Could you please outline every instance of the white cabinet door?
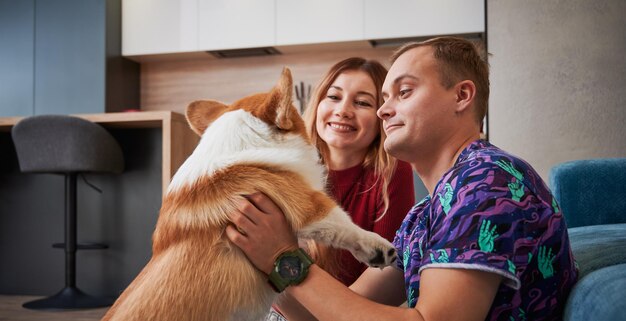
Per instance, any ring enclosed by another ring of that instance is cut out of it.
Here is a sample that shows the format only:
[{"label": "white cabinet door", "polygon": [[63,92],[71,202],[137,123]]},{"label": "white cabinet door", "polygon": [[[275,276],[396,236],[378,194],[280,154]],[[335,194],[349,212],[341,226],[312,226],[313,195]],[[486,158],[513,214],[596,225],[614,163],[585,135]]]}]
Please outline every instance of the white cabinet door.
[{"label": "white cabinet door", "polygon": [[276,41],[277,45],[305,44],[360,40],[364,39],[363,28],[363,0],[306,0],[302,1],[290,0],[276,0]]},{"label": "white cabinet door", "polygon": [[485,31],[485,15],[484,0],[365,0],[365,38],[370,39],[378,39],[442,35],[449,34],[481,33]]},{"label": "white cabinet door", "polygon": [[150,54],[185,52],[197,50],[197,0],[123,0],[122,5],[122,54],[126,56]]},{"label": "white cabinet door", "polygon": [[198,38],[199,50],[231,49],[244,48],[273,46],[275,42],[275,0],[198,0],[198,22],[199,30]]}]

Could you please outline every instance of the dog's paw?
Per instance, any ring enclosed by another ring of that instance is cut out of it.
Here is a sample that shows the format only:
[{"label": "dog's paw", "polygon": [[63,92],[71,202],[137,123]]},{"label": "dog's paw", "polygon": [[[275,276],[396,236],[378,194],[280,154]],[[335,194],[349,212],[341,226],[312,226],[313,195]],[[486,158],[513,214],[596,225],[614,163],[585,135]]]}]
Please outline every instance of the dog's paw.
[{"label": "dog's paw", "polygon": [[392,244],[378,234],[372,232],[368,232],[357,242],[355,242],[353,248],[348,249],[356,259],[371,267],[377,267],[381,268],[392,264],[397,259],[396,250]]}]

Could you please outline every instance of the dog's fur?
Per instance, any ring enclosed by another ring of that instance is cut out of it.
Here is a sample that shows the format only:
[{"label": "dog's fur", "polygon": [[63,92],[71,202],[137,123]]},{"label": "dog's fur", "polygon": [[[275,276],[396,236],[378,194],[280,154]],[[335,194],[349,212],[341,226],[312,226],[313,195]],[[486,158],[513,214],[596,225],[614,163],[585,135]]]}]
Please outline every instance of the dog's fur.
[{"label": "dog's fur", "polygon": [[324,167],[319,164],[316,148],[310,144],[303,121],[292,104],[292,81],[290,71],[285,68],[278,84],[271,92],[246,97],[229,106],[215,101],[195,101],[187,107],[187,118],[192,129],[202,137],[196,149],[176,173],[166,193],[153,237],[153,256],[143,270],[122,294],[102,320],[128,321],[135,320],[262,320],[267,313],[276,295],[267,283],[267,276],[253,267],[242,252],[226,238],[224,231],[229,221],[229,214],[236,211],[236,203],[245,195],[259,191],[269,196],[283,211],[287,219],[300,238],[313,239],[332,246],[350,250],[357,259],[372,266],[390,265],[395,259],[395,251],[389,242],[374,233],[365,231],[353,224],[347,214],[330,198],[324,192]]}]

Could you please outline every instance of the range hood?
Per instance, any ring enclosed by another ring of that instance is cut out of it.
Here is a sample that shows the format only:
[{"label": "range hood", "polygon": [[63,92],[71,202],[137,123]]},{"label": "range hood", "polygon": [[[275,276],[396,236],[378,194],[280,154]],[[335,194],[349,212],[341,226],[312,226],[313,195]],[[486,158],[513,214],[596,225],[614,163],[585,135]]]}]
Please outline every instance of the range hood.
[{"label": "range hood", "polygon": [[239,58],[244,57],[267,56],[278,55],[282,53],[274,47],[261,47],[257,48],[248,48],[236,49],[222,50],[208,51],[206,52],[218,58]]}]

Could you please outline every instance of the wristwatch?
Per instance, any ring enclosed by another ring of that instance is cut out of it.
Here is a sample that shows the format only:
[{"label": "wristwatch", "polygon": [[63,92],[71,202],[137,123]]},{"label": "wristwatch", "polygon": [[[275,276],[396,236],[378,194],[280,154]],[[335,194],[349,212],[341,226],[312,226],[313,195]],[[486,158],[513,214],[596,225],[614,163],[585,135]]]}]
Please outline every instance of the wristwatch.
[{"label": "wristwatch", "polygon": [[313,261],[305,251],[300,248],[282,253],[276,260],[274,264],[274,267],[269,275],[269,282],[273,287],[276,292],[281,293],[287,286],[301,283],[307,276],[309,268]]}]

